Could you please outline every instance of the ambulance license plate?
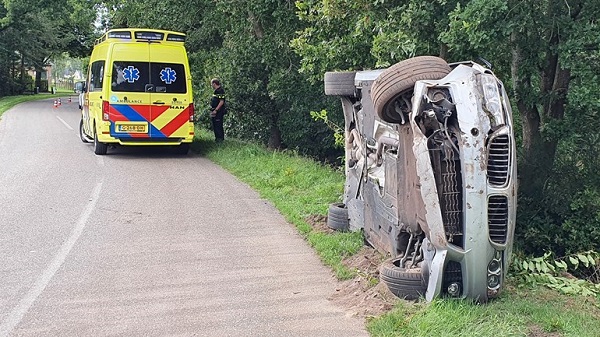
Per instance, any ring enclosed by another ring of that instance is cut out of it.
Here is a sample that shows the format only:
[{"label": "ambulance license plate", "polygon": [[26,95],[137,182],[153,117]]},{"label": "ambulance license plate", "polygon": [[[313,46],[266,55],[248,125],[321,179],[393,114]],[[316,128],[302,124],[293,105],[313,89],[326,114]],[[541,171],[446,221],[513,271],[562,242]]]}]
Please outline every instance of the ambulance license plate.
[{"label": "ambulance license plate", "polygon": [[116,126],[116,132],[123,133],[147,133],[148,131],[147,123],[129,123],[125,124],[117,123]]}]

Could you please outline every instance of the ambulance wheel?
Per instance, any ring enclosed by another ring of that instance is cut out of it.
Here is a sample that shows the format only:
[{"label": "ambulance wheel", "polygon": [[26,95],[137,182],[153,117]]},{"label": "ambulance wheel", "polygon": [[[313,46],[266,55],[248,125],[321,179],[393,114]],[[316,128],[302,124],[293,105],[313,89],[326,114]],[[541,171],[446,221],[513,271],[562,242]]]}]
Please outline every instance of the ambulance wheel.
[{"label": "ambulance wheel", "polygon": [[373,83],[371,91],[371,97],[377,114],[383,121],[391,123],[400,123],[404,120],[400,114],[409,112],[399,112],[396,105],[400,106],[400,110],[410,110],[406,107],[402,108],[406,101],[410,102],[413,94],[413,89],[416,82],[420,80],[438,80],[450,73],[451,69],[447,63],[442,58],[431,56],[418,56],[395,64],[385,70],[377,77]]},{"label": "ambulance wheel", "polygon": [[97,133],[95,130],[96,128],[94,127],[94,153],[97,155],[105,155],[107,152],[108,147],[107,144],[99,142],[97,135]]},{"label": "ambulance wheel", "polygon": [[83,143],[89,143],[89,141],[87,137],[84,132],[84,127],[83,120],[80,120],[79,131],[80,139],[81,139]]}]

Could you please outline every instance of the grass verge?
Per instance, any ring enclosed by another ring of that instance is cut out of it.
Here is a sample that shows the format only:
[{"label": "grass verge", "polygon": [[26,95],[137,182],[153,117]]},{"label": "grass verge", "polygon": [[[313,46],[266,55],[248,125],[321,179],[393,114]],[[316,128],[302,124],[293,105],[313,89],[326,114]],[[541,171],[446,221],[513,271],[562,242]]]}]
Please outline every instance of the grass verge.
[{"label": "grass verge", "polygon": [[369,322],[368,329],[372,336],[382,337],[401,336],[426,337],[432,336],[497,337],[520,336],[543,337],[575,336],[582,337],[597,337],[600,330],[600,312],[597,300],[593,298],[562,295],[553,290],[541,287],[531,288],[519,288],[509,287],[500,298],[484,305],[478,305],[462,300],[439,299],[428,304],[420,303],[411,303],[402,301],[390,312]]}]

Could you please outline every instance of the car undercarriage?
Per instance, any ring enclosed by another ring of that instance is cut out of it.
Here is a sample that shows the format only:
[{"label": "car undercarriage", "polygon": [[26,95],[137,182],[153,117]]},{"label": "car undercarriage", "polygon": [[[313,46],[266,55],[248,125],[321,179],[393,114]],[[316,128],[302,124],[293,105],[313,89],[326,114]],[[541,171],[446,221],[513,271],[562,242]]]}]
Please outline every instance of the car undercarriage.
[{"label": "car undercarriage", "polygon": [[502,287],[510,258],[516,213],[516,160],[511,108],[503,85],[489,69],[472,62],[449,64],[437,57],[422,56],[403,61],[383,70],[348,72],[328,72],[325,76],[325,93],[341,98],[345,122],[345,165],[346,181],[341,213],[336,210],[335,218],[345,213],[348,225],[344,229],[363,232],[366,241],[390,259],[380,267],[381,279],[396,296],[411,299],[425,297],[428,301],[439,296],[469,298],[483,303],[498,295]]}]

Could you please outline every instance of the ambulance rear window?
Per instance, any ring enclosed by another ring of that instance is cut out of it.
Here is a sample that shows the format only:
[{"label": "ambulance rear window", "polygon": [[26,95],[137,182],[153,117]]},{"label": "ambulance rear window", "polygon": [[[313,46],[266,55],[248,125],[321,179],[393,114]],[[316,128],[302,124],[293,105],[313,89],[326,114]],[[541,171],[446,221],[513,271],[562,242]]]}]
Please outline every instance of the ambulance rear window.
[{"label": "ambulance rear window", "polygon": [[148,92],[171,93],[187,93],[185,73],[183,64],[169,63],[153,63],[143,62],[115,61],[113,64],[111,81],[112,91],[119,92]]}]

